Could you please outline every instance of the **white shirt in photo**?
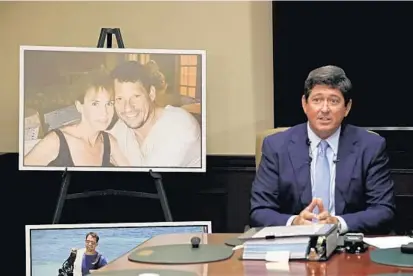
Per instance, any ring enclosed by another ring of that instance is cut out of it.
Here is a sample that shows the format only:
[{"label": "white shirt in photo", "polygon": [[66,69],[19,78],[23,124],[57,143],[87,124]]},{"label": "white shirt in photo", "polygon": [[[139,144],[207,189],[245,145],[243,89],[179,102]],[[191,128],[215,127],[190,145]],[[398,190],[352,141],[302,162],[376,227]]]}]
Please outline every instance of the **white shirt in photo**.
[{"label": "white shirt in photo", "polygon": [[163,113],[152,128],[141,146],[139,144],[133,130],[129,128],[123,121],[119,119],[110,132],[116,138],[121,150],[133,167],[138,167],[142,166],[149,167],[201,167],[201,129],[197,120],[188,112],[181,108],[167,105],[164,109]]}]

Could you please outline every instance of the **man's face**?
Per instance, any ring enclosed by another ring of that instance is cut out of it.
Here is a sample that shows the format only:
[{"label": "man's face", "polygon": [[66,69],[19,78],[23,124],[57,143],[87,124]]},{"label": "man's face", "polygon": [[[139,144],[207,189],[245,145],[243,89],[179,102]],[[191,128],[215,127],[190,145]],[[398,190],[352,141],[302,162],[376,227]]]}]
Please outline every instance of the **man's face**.
[{"label": "man's face", "polygon": [[153,110],[153,102],[155,98],[155,93],[154,88],[151,87],[150,91],[146,91],[140,82],[120,82],[116,79],[114,83],[115,93],[115,108],[118,116],[128,127],[132,129],[136,129],[142,127],[147,121],[149,117]]},{"label": "man's face", "polygon": [[96,238],[95,238],[90,235],[88,235],[85,242],[86,250],[89,252],[94,252],[96,250],[97,244]]},{"label": "man's face", "polygon": [[340,90],[323,85],[315,85],[311,91],[307,102],[304,96],[302,98],[302,106],[312,129],[320,138],[324,139],[332,135],[341,124],[343,120],[348,114],[351,108],[351,99],[346,106],[344,98]]}]

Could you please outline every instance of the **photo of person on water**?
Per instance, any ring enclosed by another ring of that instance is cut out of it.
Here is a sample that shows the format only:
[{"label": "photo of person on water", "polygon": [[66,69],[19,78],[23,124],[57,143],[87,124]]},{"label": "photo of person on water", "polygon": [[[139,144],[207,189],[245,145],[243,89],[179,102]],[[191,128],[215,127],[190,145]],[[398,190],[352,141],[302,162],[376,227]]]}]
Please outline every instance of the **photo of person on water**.
[{"label": "photo of person on water", "polygon": [[69,258],[64,262],[61,269],[59,269],[59,276],[84,276],[88,275],[93,271],[105,266],[108,262],[106,258],[96,250],[99,242],[99,235],[94,232],[90,232],[86,234],[85,247],[79,249],[73,248],[71,249]]},{"label": "photo of person on water", "polygon": [[173,223],[132,223],[102,224],[77,224],[55,225],[30,225],[26,226],[26,250],[28,253],[28,265],[31,269],[30,276],[74,276],[93,275],[93,271],[98,271],[120,257],[154,236],[165,234],[178,233],[208,233],[212,230],[209,222],[192,222],[179,223],[175,222]]}]

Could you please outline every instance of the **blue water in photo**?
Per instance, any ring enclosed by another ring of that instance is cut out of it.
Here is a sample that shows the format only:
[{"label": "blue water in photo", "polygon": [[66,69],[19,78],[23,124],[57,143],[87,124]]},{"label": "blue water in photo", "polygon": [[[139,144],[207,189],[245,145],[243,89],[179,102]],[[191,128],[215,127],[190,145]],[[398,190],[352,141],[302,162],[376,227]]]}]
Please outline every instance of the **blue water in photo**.
[{"label": "blue water in photo", "polygon": [[110,262],[123,255],[150,238],[156,235],[174,233],[192,233],[207,232],[207,227],[201,226],[144,226],[146,227],[116,228],[88,228],[66,229],[37,229],[31,230],[31,254],[32,276],[57,276],[62,264],[69,256],[71,248],[84,248],[86,235],[89,232],[96,232],[99,236],[99,243],[97,250]]}]

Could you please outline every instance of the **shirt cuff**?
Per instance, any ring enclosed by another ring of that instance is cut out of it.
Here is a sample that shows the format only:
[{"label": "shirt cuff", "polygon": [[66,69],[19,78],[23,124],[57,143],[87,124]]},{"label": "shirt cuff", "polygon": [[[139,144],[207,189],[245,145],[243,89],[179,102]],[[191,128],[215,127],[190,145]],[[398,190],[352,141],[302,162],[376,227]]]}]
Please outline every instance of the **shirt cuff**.
[{"label": "shirt cuff", "polygon": [[348,231],[348,227],[345,221],[342,217],[338,216],[335,217],[339,220],[340,226],[340,234],[344,234]]},{"label": "shirt cuff", "polygon": [[292,224],[292,223],[297,216],[298,215],[294,215],[290,217],[287,221],[286,226],[291,226]]}]

